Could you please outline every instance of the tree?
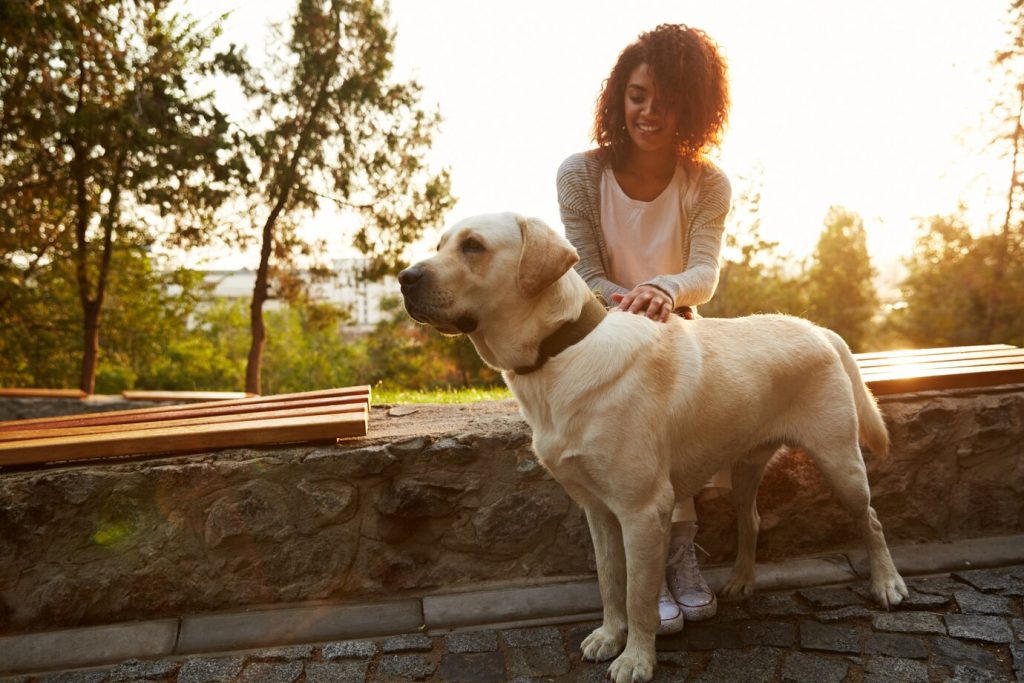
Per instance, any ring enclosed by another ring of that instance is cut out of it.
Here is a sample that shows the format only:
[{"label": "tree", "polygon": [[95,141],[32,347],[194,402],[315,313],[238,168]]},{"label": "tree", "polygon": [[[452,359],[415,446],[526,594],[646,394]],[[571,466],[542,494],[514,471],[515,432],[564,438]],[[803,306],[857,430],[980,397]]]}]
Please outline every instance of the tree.
[{"label": "tree", "polygon": [[372,0],[299,0],[284,49],[271,52],[264,79],[251,70],[238,70],[245,90],[254,103],[251,148],[259,169],[254,213],[261,225],[261,252],[250,310],[252,338],[247,360],[246,391],[260,393],[262,357],[266,338],[263,309],[274,273],[284,274],[298,258],[312,251],[298,236],[295,228],[327,200],[358,216],[360,226],[353,239],[356,247],[371,258],[369,278],[401,269],[403,248],[436,223],[452,204],[447,171],[431,176],[424,160],[439,118],[418,108],[419,85],[390,82],[394,34],[387,26],[386,10]]},{"label": "tree", "polygon": [[772,313],[779,312],[800,315],[805,308],[801,287],[794,274],[797,266],[779,253],[777,242],[762,237],[760,216],[761,186],[760,181],[748,181],[736,197],[725,232],[723,257],[718,286],[714,297],[706,304],[700,307],[700,315],[707,317],[735,317],[759,313]]},{"label": "tree", "polygon": [[805,276],[805,287],[808,298],[807,317],[813,321],[831,329],[841,335],[854,351],[862,350],[879,308],[879,303],[873,280],[875,273],[866,247],[866,234],[861,217],[841,207],[831,207],[825,219],[825,226],[812,257],[812,262]]},{"label": "tree", "polygon": [[112,275],[111,263],[117,245],[145,247],[163,238],[179,244],[202,243],[214,235],[213,212],[234,193],[246,167],[230,153],[235,143],[226,118],[215,108],[210,91],[196,93],[196,82],[216,69],[221,59],[208,49],[217,29],[204,30],[168,10],[166,0],[54,0],[44,3],[3,3],[0,15],[3,37],[0,55],[0,269],[25,285],[36,268],[63,258],[74,265],[73,279],[81,311],[82,360],[79,386],[88,393],[94,390],[99,357],[101,319]]},{"label": "tree", "polygon": [[1022,120],[1024,113],[1024,23],[1024,0],[1012,0],[1009,7],[1008,47],[997,52],[994,62],[1002,81],[1002,93],[994,109],[999,131],[993,143],[1005,147],[1010,164],[1010,177],[1007,189],[1005,210],[1001,229],[994,244],[996,251],[992,277],[985,303],[985,316],[982,323],[980,341],[986,343],[1000,339],[996,334],[997,320],[1004,315],[1003,309],[1015,300],[1007,298],[1007,271],[1013,263],[1024,256],[1024,217],[1022,213],[1022,183],[1020,154],[1024,135]]},{"label": "tree", "polygon": [[922,225],[912,255],[904,261],[909,273],[900,286],[906,306],[890,314],[889,324],[895,332],[917,347],[984,344],[989,338],[1008,343],[1024,344],[1024,263],[1019,258],[1009,261],[1001,277],[1000,291],[1004,294],[1004,303],[990,321],[987,305],[1003,247],[1001,236],[997,234],[974,236],[962,218],[955,214],[951,216],[933,216]]}]

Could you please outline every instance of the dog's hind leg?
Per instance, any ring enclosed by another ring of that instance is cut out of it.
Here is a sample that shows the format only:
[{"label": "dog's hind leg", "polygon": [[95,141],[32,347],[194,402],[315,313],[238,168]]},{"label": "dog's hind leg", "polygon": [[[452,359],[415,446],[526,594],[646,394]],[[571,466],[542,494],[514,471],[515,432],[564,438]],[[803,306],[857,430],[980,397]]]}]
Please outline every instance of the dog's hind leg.
[{"label": "dog's hind leg", "polygon": [[621,527],[614,514],[598,501],[584,506],[594,546],[603,611],[603,623],[581,643],[582,659],[593,661],[603,661],[618,655],[625,645],[627,628],[626,587],[626,564]]},{"label": "dog's hind leg", "polygon": [[754,590],[756,546],[760,519],[756,507],[756,495],[766,466],[778,447],[774,445],[767,445],[756,448],[732,467],[732,499],[737,515],[738,536],[736,560],[730,577],[720,591],[722,598],[733,599],[748,597]]},{"label": "dog's hind leg", "polygon": [[844,440],[834,439],[830,442],[820,439],[815,443],[805,443],[808,453],[815,461],[824,478],[830,484],[842,504],[858,521],[868,551],[872,595],[881,606],[888,608],[898,605],[909,595],[906,587],[893,562],[877,515],[870,503],[870,489],[862,456],[854,433]]}]

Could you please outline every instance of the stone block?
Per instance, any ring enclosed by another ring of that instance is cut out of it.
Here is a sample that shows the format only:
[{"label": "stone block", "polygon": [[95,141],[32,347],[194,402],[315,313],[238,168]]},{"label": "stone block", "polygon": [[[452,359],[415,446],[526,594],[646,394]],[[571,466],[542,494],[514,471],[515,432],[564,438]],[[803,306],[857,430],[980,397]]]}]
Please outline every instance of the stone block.
[{"label": "stone block", "polygon": [[492,652],[497,650],[497,631],[485,630],[463,631],[450,633],[445,636],[445,649],[450,653],[458,654]]},{"label": "stone block", "polygon": [[1010,643],[1014,640],[1008,619],[996,616],[955,614],[946,614],[944,618],[950,636],[955,637],[994,643]]},{"label": "stone block", "polygon": [[984,594],[971,589],[954,592],[954,598],[961,612],[967,614],[980,614],[1010,616],[1016,615],[1010,598],[1005,596]]},{"label": "stone block", "polygon": [[879,613],[873,615],[873,627],[877,630],[882,631],[908,633],[935,634],[946,635],[946,628],[940,615],[927,612],[893,612],[889,613]]},{"label": "stone block", "polygon": [[404,634],[385,639],[380,647],[384,653],[419,652],[427,652],[431,651],[433,647],[433,643],[430,637],[420,634]]},{"label": "stone block", "polygon": [[356,637],[368,637],[395,634],[417,630],[422,624],[419,600],[408,600],[384,603],[355,605],[328,605],[258,610],[243,612],[183,617],[177,650],[178,654],[252,648],[295,643],[321,642]]},{"label": "stone block", "polygon": [[800,623],[800,648],[807,650],[816,650],[840,653],[860,653],[860,637],[857,629],[851,626],[835,624],[821,624],[810,620],[806,620]]},{"label": "stone block", "polygon": [[926,663],[912,660],[892,657],[869,657],[865,666],[864,683],[889,683],[896,681],[903,683],[928,683],[928,667]]},{"label": "stone block", "polygon": [[175,619],[162,620],[72,629],[10,636],[0,638],[0,672],[11,673],[81,667],[106,663],[112,663],[135,658],[149,658],[170,655],[174,650],[179,621]]},{"label": "stone block", "polygon": [[480,591],[423,597],[423,617],[428,628],[433,629],[504,623],[579,614],[588,614],[601,610],[600,595],[596,581],[583,581],[497,590]]},{"label": "stone block", "polygon": [[311,662],[306,664],[305,671],[305,683],[364,683],[366,680],[369,661],[342,661],[340,662]]},{"label": "stone block", "polygon": [[428,656],[417,654],[390,654],[383,656],[378,664],[377,670],[379,675],[417,680],[421,680],[433,675],[438,667]]},{"label": "stone block", "polygon": [[845,680],[849,669],[849,664],[841,659],[828,658],[823,656],[796,651],[787,655],[782,669],[782,682],[787,683],[840,683]]},{"label": "stone block", "polygon": [[558,645],[548,645],[510,648],[507,652],[508,673],[512,676],[540,677],[557,676],[570,672],[571,664],[560,642]]},{"label": "stone block", "polygon": [[491,652],[463,653],[450,653],[443,656],[441,662],[441,676],[446,683],[504,683],[506,677],[504,656],[498,651]]},{"label": "stone block", "polygon": [[193,658],[184,662],[178,672],[177,683],[219,683],[223,681],[232,680],[239,674],[244,664],[244,657],[220,657],[218,658]]},{"label": "stone block", "polygon": [[886,633],[873,633],[865,640],[863,649],[865,653],[872,655],[884,655],[904,659],[927,659],[929,653],[924,641],[917,637],[900,634]]},{"label": "stone block", "polygon": [[253,662],[246,665],[238,679],[239,683],[294,683],[302,675],[304,667],[302,661],[294,661],[286,663],[266,662]]},{"label": "stone block", "polygon": [[356,640],[348,640],[324,645],[322,649],[323,658],[331,661],[345,659],[371,659],[378,651],[378,645],[372,641]]},{"label": "stone block", "polygon": [[774,674],[781,656],[781,651],[771,648],[759,647],[752,650],[743,652],[729,651],[716,651],[712,656],[708,665],[702,673],[696,680],[702,683],[716,683],[722,681],[743,681],[747,683],[768,683],[774,679]]}]

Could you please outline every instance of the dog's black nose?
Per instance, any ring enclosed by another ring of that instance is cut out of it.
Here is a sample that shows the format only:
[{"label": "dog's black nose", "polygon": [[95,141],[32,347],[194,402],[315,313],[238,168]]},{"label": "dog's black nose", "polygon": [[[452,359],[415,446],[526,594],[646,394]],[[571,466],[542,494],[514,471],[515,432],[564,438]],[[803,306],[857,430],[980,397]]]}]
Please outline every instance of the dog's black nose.
[{"label": "dog's black nose", "polygon": [[418,283],[422,278],[425,272],[420,266],[415,265],[401,271],[398,275],[398,281],[403,288],[411,287]]},{"label": "dog's black nose", "polygon": [[398,282],[402,290],[407,290],[417,285],[423,278],[427,271],[416,264],[405,269],[398,273]]}]

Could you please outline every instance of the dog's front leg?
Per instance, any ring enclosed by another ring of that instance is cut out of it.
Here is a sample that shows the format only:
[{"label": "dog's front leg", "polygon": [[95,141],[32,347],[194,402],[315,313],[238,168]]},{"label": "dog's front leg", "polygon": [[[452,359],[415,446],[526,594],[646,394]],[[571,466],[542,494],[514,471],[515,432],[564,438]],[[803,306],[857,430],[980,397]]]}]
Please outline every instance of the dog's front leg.
[{"label": "dog's front leg", "polygon": [[628,634],[625,650],[609,667],[609,678],[616,683],[646,682],[652,679],[655,663],[655,636],[659,621],[657,605],[659,589],[664,579],[668,533],[673,496],[670,486],[664,494],[658,496],[659,502],[638,511],[620,515],[627,569],[627,594]]},{"label": "dog's front leg", "polygon": [[603,624],[586,638],[581,645],[582,658],[593,661],[604,661],[620,653],[626,641],[627,620],[626,603],[626,565],[621,528],[614,514],[598,501],[584,507],[593,540],[603,611]]}]

